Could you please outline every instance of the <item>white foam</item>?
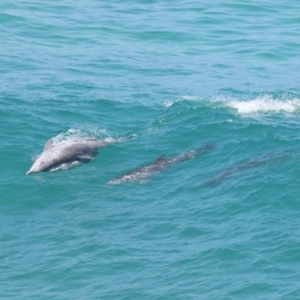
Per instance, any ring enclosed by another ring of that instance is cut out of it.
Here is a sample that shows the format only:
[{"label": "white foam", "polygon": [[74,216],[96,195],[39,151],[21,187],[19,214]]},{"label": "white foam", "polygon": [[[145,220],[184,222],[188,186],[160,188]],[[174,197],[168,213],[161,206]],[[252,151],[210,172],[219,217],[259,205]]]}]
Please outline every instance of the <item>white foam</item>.
[{"label": "white foam", "polygon": [[178,102],[185,101],[195,101],[200,102],[205,106],[210,107],[214,109],[225,108],[231,108],[235,110],[240,114],[275,113],[294,113],[300,110],[300,98],[292,98],[288,95],[284,95],[277,99],[268,94],[264,94],[257,97],[253,99],[245,100],[241,100],[237,98],[229,97],[220,95],[209,99],[205,99],[200,97],[192,96],[184,96],[179,98],[174,101],[168,102],[163,105],[168,108]]},{"label": "white foam", "polygon": [[233,100],[228,101],[228,106],[236,109],[238,113],[243,114],[261,113],[260,112],[266,113],[271,112],[280,113],[293,113],[298,110],[299,110],[300,106],[300,99],[274,99],[270,96],[266,95],[267,96],[258,97],[252,100],[247,101],[243,101]]},{"label": "white foam", "polygon": [[167,107],[171,107],[174,103],[184,101],[199,101],[203,100],[203,98],[195,96],[183,96],[173,101],[168,101],[164,103],[164,106]]},{"label": "white foam", "polygon": [[60,164],[59,166],[54,167],[50,169],[49,168],[49,172],[55,172],[59,170],[67,170],[71,168],[75,167],[81,164],[79,161],[72,161],[74,162]]},{"label": "white foam", "polygon": [[110,138],[107,132],[107,129],[100,129],[96,127],[92,127],[94,128],[70,128],[67,132],[61,133],[54,137],[53,140],[54,145],[55,145],[67,140],[76,140],[84,138],[108,139],[110,139]]}]

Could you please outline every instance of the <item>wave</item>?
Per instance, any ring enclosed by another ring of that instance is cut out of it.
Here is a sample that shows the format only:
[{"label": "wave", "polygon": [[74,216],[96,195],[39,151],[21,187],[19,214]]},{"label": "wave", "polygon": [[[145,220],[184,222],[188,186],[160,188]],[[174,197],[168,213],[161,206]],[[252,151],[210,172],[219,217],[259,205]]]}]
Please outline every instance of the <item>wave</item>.
[{"label": "wave", "polygon": [[245,100],[241,100],[232,97],[222,96],[213,97],[209,99],[205,99],[201,97],[191,96],[184,96],[174,101],[167,102],[163,105],[166,107],[170,107],[178,102],[185,101],[201,103],[205,106],[210,107],[214,109],[225,108],[233,109],[239,114],[247,114],[270,113],[297,113],[300,109],[300,98],[285,95],[279,98],[276,98],[269,94],[265,94],[257,97],[253,99]]},{"label": "wave", "polygon": [[245,101],[231,100],[228,101],[228,106],[236,109],[238,113],[242,114],[263,113],[273,112],[278,113],[293,113],[299,110],[300,106],[300,99],[294,98],[296,99],[274,99],[268,95],[264,95],[266,96],[261,96],[249,101]]}]

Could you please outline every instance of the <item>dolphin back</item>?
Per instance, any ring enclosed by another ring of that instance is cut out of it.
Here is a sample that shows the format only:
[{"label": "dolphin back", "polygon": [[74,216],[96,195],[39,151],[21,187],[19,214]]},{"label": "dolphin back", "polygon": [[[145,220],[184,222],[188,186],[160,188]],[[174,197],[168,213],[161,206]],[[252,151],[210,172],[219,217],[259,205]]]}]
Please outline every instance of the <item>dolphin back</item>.
[{"label": "dolphin back", "polygon": [[205,145],[200,147],[195,150],[195,155],[198,156],[206,152],[215,148],[215,145],[212,143],[206,143]]},{"label": "dolphin back", "polygon": [[44,147],[44,151],[48,150],[52,147],[53,143],[53,139],[49,139],[45,144]]},{"label": "dolphin back", "polygon": [[164,162],[165,162],[165,158],[164,155],[160,155],[154,162],[154,164],[160,164]]},{"label": "dolphin back", "polygon": [[164,155],[159,156],[152,164],[137,168],[123,175],[117,177],[107,182],[107,185],[124,183],[125,182],[135,182],[137,181],[144,182],[146,178],[152,174],[159,173],[176,163],[178,163],[194,158],[199,155],[203,154],[208,151],[214,148],[213,144],[208,143],[203,146],[191,151],[184,153],[172,158],[165,159]]},{"label": "dolphin back", "polygon": [[173,164],[182,162],[196,157],[203,154],[212,149],[216,146],[215,145],[210,143],[208,143],[196,149],[172,158],[168,159],[167,163],[169,164]]},{"label": "dolphin back", "polygon": [[101,148],[102,144],[101,142],[101,146],[96,142],[98,141],[91,141],[87,142],[78,142],[66,147],[61,147],[57,146],[56,149],[61,162],[64,162],[72,160],[82,160],[86,159],[91,160],[98,153],[98,149],[100,146]]}]

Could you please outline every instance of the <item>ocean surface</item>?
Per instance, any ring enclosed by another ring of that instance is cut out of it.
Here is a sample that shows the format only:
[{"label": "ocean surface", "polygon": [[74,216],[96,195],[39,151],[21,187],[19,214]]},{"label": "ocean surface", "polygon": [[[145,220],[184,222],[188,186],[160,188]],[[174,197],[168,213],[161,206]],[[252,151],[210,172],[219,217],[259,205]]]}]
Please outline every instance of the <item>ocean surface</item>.
[{"label": "ocean surface", "polygon": [[[151,0],[73,1],[1,0],[0,7],[0,146],[0,299],[300,299],[300,80],[300,2],[296,0],[284,1],[179,1]],[[52,171],[25,175],[31,166],[33,157],[41,153],[47,140],[51,138],[58,144],[64,141],[88,138],[110,141],[129,136],[133,138],[101,147],[97,156],[90,163],[60,166]],[[141,174],[144,166],[151,166],[160,155],[175,163]],[[205,145],[213,146],[200,155],[189,155]],[[175,161],[188,154],[190,159]],[[129,174],[124,181],[119,180],[123,174]],[[131,172],[138,169],[138,174],[130,177]]]}]

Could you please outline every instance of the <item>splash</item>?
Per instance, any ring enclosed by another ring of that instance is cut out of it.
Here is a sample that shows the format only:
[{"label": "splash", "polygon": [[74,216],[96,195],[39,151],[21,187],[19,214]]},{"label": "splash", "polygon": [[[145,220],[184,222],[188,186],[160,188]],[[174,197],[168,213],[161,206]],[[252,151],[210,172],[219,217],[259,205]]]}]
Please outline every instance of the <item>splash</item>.
[{"label": "splash", "polygon": [[54,137],[53,136],[53,141],[54,145],[56,145],[67,140],[76,140],[86,138],[93,138],[101,140],[104,140],[108,142],[110,142],[114,139],[108,134],[106,127],[105,129],[100,129],[96,127],[87,127],[85,128],[71,128],[66,132],[61,133]]},{"label": "splash", "polygon": [[59,170],[67,170],[75,167],[80,165],[82,163],[79,161],[72,161],[74,162],[64,163],[55,167],[49,169],[49,172],[55,172]]}]

